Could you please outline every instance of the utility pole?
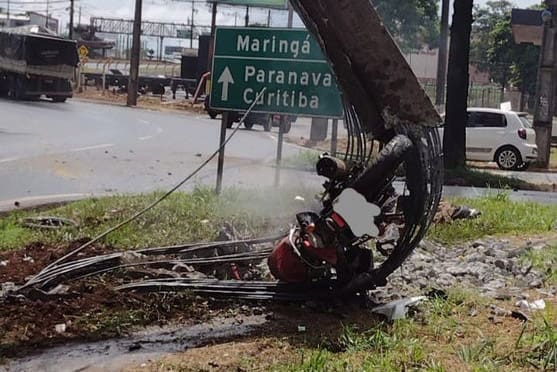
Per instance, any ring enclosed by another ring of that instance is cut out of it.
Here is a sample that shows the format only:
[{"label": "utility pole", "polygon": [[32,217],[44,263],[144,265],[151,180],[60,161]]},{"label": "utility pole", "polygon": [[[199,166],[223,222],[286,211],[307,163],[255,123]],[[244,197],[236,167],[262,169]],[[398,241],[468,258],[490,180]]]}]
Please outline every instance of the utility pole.
[{"label": "utility pole", "polygon": [[80,4],[79,8],[79,12],[78,19],[79,19],[78,21],[78,25],[80,25],[82,20],[82,7]]},{"label": "utility pole", "polygon": [[246,6],[245,23],[245,27],[249,27],[249,13],[250,7],[248,6]]},{"label": "utility pole", "polygon": [[135,13],[133,29],[132,49],[130,65],[130,73],[128,87],[127,106],[137,106],[137,100],[139,84],[138,85],[140,59],[141,41],[141,32],[142,10],[142,0],[136,0],[135,7]]},{"label": "utility pole", "polygon": [[7,27],[10,27],[10,0],[7,0]]},{"label": "utility pole", "polygon": [[69,36],[70,40],[74,40],[74,10],[75,0],[70,0],[70,11],[69,30]]},{"label": "utility pole", "polygon": [[288,2],[288,28],[292,28],[293,26],[294,9],[293,8],[290,2]]},{"label": "utility pole", "polygon": [[536,140],[538,148],[538,162],[541,167],[548,168],[550,159],[552,130],[554,113],[555,91],[557,80],[557,17],[557,0],[546,0],[546,9],[542,15],[544,27],[543,37],[537,83],[536,103],[534,121],[534,128],[536,132]]},{"label": "utility pole", "polygon": [[45,28],[49,29],[48,28],[49,11],[49,0],[46,0],[46,13]]},{"label": "utility pole", "polygon": [[191,32],[190,44],[190,48],[193,49],[194,31],[194,25],[195,7],[195,0],[192,0],[192,5],[191,24],[191,28],[190,32]]},{"label": "utility pole", "polygon": [[208,71],[212,71],[212,64],[213,52],[214,44],[216,29],[216,21],[218,9],[217,5],[218,3],[213,1],[212,6],[212,12],[211,31],[211,35],[209,49],[208,64],[207,69]]},{"label": "utility pole", "polygon": [[449,35],[449,20],[450,0],[442,0],[442,9],[441,30],[439,50],[437,75],[436,100],[436,105],[440,106],[444,105],[445,101],[447,74],[448,51]]}]

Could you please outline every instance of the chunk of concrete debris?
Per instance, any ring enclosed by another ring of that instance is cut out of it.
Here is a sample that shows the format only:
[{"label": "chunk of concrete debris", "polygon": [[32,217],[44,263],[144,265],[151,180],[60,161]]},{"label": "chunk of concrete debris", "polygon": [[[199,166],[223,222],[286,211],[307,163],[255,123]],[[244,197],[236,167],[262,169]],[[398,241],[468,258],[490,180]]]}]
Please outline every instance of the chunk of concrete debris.
[{"label": "chunk of concrete debris", "polygon": [[17,289],[17,287],[14,282],[4,282],[6,283],[2,283],[0,287],[0,298],[5,297]]},{"label": "chunk of concrete debris", "polygon": [[2,260],[4,261],[0,261],[0,267],[6,267],[8,265],[9,261]]},{"label": "chunk of concrete debris", "polygon": [[533,311],[542,310],[546,308],[546,304],[544,300],[540,299],[532,302],[530,302],[526,300],[521,300],[516,303],[516,306],[520,308],[521,310],[526,311]]},{"label": "chunk of concrete debris", "polygon": [[55,329],[56,333],[61,334],[65,333],[66,331],[66,324],[62,323],[63,324],[59,324],[55,325]]},{"label": "chunk of concrete debris", "polygon": [[540,279],[535,279],[528,284],[529,288],[539,288],[543,287],[543,281],[539,280]]},{"label": "chunk of concrete debris", "polygon": [[427,297],[423,296],[417,296],[419,297],[414,297],[397,300],[384,305],[379,306],[373,309],[372,308],[372,312],[380,314],[385,315],[389,321],[396,320],[405,319],[407,315],[408,308],[414,306],[427,299]]},{"label": "chunk of concrete debris", "polygon": [[509,310],[507,310],[496,305],[492,304],[491,306],[490,304],[490,311],[491,315],[498,317],[502,317],[511,316],[512,314],[513,313]]}]

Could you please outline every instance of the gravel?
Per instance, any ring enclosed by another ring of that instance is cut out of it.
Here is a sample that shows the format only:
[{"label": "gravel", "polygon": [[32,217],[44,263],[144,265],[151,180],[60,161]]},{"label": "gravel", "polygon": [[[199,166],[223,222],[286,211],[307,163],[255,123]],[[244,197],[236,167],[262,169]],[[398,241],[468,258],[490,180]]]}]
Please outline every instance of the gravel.
[{"label": "gravel", "polygon": [[[531,262],[524,258],[525,254],[530,250],[540,250],[547,247],[547,242],[538,242],[534,245],[529,241],[525,241],[518,245],[514,245],[508,240],[491,239],[477,241],[449,247],[430,241],[423,241],[402,267],[390,276],[388,285],[372,292],[374,299],[381,302],[394,300],[401,297],[422,294],[431,288],[446,289],[455,286],[477,290],[482,295],[496,299],[521,299],[527,297],[526,292],[533,289],[541,290],[544,286],[545,274],[534,269]],[[545,288],[544,295],[557,295],[557,288]]]}]

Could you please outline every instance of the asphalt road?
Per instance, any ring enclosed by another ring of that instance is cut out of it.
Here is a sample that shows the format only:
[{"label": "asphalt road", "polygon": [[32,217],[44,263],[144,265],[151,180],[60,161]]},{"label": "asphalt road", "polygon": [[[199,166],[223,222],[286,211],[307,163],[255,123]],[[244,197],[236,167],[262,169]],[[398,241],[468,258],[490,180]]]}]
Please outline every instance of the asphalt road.
[{"label": "asphalt road", "polygon": [[[17,200],[23,207],[47,202],[82,198],[87,196],[120,193],[137,193],[169,189],[196,168],[216,150],[219,141],[220,121],[210,119],[205,115],[159,112],[72,100],[64,104],[54,104],[50,102],[14,102],[0,99],[0,210],[11,208]],[[258,125],[251,131],[241,129],[226,148],[224,186],[272,186],[275,172],[271,166],[276,156],[277,128],[268,134]],[[281,185],[304,185],[319,188],[323,179],[306,172],[282,171]],[[216,159],[183,189],[200,184],[214,186],[216,181]],[[293,125],[290,138],[309,137],[310,120],[300,119]],[[292,145],[284,144],[284,158],[295,156],[301,149]],[[538,181],[540,174],[525,172],[511,175],[534,182]],[[546,182],[557,183],[556,174],[541,174]],[[475,196],[476,190],[464,190],[466,195]],[[519,195],[520,198],[535,199],[532,195]],[[344,134],[344,127],[339,125],[340,134]]]},{"label": "asphalt road", "polygon": [[[159,112],[71,100],[64,104],[54,104],[50,102],[14,102],[0,99],[0,202],[38,200],[47,197],[54,199],[113,193],[147,192],[171,187],[192,171],[215,151],[219,144],[220,120],[211,120],[205,115]],[[276,154],[277,138],[276,127],[272,133],[265,133],[260,126],[251,131],[241,129],[226,148],[224,186],[239,185],[270,186],[274,180],[274,170],[270,167]],[[189,185],[201,184],[214,185],[216,178],[216,159]],[[291,182],[299,183],[301,178],[287,171],[281,179],[283,184]],[[294,156],[301,149],[285,143],[284,157]]]}]

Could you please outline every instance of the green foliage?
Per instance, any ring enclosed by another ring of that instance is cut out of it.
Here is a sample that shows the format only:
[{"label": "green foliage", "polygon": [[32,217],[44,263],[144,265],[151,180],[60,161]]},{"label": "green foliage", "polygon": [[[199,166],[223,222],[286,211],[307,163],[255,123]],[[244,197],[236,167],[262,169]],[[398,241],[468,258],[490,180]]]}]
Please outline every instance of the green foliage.
[{"label": "green foliage", "polygon": [[[269,227],[269,221],[285,217],[289,218],[303,206],[294,200],[296,195],[306,196],[306,200],[311,200],[310,192],[301,188],[291,189],[282,189],[280,193],[275,189],[243,190],[227,189],[218,197],[210,188],[198,188],[190,193],[175,193],[159,205],[136,220],[109,235],[103,242],[116,248],[126,249],[177,244],[193,241],[214,240],[225,222],[233,225],[239,232],[257,235],[264,234]],[[161,193],[142,195],[92,198],[42,212],[32,211],[14,213],[0,219],[0,250],[18,249],[34,241],[57,244],[70,242],[85,237],[93,237],[124,220],[160,197]],[[53,230],[38,230],[21,227],[20,220],[25,217],[41,216],[42,215],[54,216],[72,219],[77,222],[78,227],[69,227]]]},{"label": "green foliage", "polygon": [[529,261],[536,270],[547,273],[546,280],[551,284],[557,284],[557,245],[555,245],[539,250],[531,250],[527,252],[524,256],[524,260]]},{"label": "green foliage", "polygon": [[450,201],[455,205],[465,205],[479,210],[482,214],[477,219],[457,220],[450,223],[433,225],[428,234],[429,238],[445,243],[453,243],[478,239],[485,236],[521,235],[548,232],[553,230],[557,220],[557,207],[552,205],[545,205],[529,202],[515,202],[508,200],[505,194],[496,194],[477,199],[454,199]]},{"label": "green foliage", "polygon": [[[534,323],[534,330],[528,334],[524,332],[522,333],[517,341],[517,347],[524,345],[528,351],[521,361],[526,365],[533,366],[541,370],[552,371],[557,370],[557,327],[548,320],[544,318],[543,320]],[[529,324],[525,324],[524,331]]]},{"label": "green foliage", "polygon": [[455,169],[445,170],[445,185],[454,185],[487,188],[510,189],[527,190],[539,190],[538,186],[514,177],[507,177],[469,168],[457,168]]},{"label": "green foliage", "polygon": [[504,87],[511,83],[530,94],[535,93],[539,55],[540,48],[532,45],[519,45],[515,44],[512,33],[511,12],[514,6],[511,2],[504,0],[500,1],[488,1],[484,7],[476,6],[474,17],[475,21],[473,27],[471,38],[471,62],[475,64],[483,71],[487,71],[493,81]]},{"label": "green foliage", "polygon": [[438,14],[439,8],[439,2],[434,0],[375,0],[373,2],[388,29],[397,41],[402,49],[406,51],[423,48],[424,44],[434,48],[438,44],[440,31],[439,27],[440,23]]}]

